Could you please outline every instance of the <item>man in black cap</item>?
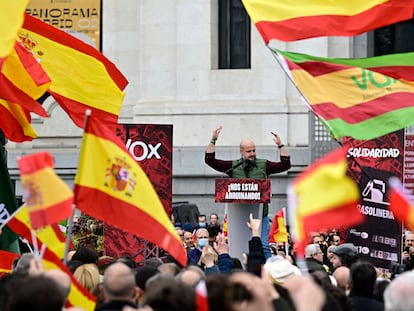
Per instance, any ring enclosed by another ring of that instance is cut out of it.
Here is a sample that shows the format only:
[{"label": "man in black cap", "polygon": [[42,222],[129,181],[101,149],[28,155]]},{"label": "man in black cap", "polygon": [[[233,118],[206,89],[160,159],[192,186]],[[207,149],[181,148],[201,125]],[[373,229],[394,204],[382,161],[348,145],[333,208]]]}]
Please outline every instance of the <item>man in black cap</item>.
[{"label": "man in black cap", "polygon": [[334,269],[335,269],[340,266],[344,266],[350,268],[352,264],[356,262],[359,258],[358,250],[356,246],[351,243],[345,243],[333,248],[331,251],[333,254],[330,259]]}]

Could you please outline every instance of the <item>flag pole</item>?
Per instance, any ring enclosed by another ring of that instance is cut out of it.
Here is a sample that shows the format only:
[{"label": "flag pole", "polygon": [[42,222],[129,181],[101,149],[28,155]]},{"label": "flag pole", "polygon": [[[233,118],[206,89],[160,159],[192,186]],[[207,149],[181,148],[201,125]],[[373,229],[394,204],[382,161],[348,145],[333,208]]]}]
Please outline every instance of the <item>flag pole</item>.
[{"label": "flag pole", "polygon": [[[74,203],[72,207],[72,214],[70,218],[68,219],[68,223],[66,231],[66,239],[64,255],[63,260],[63,261],[66,266],[68,259],[68,255],[71,238],[72,237],[73,221],[75,216],[76,210],[76,191],[74,194]],[[86,109],[85,112],[85,116],[83,130],[84,128],[84,134],[88,123],[89,117],[91,116],[92,112],[90,109]],[[84,140],[84,136],[83,134],[83,138]]]}]

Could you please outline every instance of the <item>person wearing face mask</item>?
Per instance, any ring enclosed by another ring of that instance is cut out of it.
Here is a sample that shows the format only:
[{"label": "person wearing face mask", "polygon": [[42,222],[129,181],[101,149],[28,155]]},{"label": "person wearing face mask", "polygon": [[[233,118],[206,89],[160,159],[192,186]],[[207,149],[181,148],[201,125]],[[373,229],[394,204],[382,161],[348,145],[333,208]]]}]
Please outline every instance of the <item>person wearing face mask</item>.
[{"label": "person wearing face mask", "polygon": [[219,233],[216,237],[215,241],[212,246],[209,242],[209,234],[208,230],[204,228],[201,228],[196,231],[197,246],[193,249],[188,250],[187,255],[188,261],[188,265],[196,265],[203,269],[207,275],[216,272],[224,273],[225,274],[230,273],[233,268],[233,263],[229,253],[229,248],[225,237],[223,233]]},{"label": "person wearing face mask", "polygon": [[[209,245],[209,233],[207,229],[205,228],[199,228],[196,232],[196,246],[194,249],[190,249],[187,253],[188,259],[188,264],[193,264],[197,265],[202,266],[203,263],[201,259],[202,250],[204,246]],[[214,249],[210,246],[209,247],[209,251],[213,253],[215,253],[215,263],[217,260],[217,254]]]},{"label": "person wearing face mask", "polygon": [[205,214],[200,214],[198,217],[198,224],[195,228],[195,230],[197,230],[201,228],[207,228],[207,219]]}]

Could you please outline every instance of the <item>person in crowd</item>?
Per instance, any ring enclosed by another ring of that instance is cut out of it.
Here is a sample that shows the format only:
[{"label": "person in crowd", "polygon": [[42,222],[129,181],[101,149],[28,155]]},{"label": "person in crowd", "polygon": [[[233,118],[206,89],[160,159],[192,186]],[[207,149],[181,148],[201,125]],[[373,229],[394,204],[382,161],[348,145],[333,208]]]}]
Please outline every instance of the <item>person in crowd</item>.
[{"label": "person in crowd", "polygon": [[341,266],[345,266],[349,268],[350,268],[352,264],[359,260],[359,256],[358,251],[356,247],[351,243],[345,243],[331,249],[332,254],[330,259],[333,266],[334,270],[338,267]]},{"label": "person in crowd", "polygon": [[[250,139],[245,139],[240,142],[240,158],[235,160],[223,160],[217,159],[215,155],[216,149],[215,145],[222,129],[222,125],[213,130],[211,139],[205,151],[205,163],[212,168],[220,172],[222,172],[233,178],[267,178],[269,175],[286,171],[291,167],[290,157],[279,135],[272,133],[274,143],[277,145],[280,152],[280,162],[275,162],[264,159],[256,158],[256,147],[254,142]],[[268,239],[270,228],[270,223],[268,215],[268,204],[263,205],[261,238],[266,259],[272,256],[271,255]]]},{"label": "person in crowd", "polygon": [[200,281],[204,281],[206,279],[206,275],[202,269],[198,266],[194,265],[190,265],[185,268],[184,268],[177,274],[176,279],[183,283],[184,283],[190,286],[195,287]]},{"label": "person in crowd", "polygon": [[195,248],[196,247],[194,241],[193,233],[189,231],[184,231],[184,245],[187,252],[190,250]]},{"label": "person in crowd", "polygon": [[346,294],[342,289],[338,288],[335,278],[333,276],[329,275],[325,272],[320,271],[316,271],[310,274],[314,281],[323,289],[326,294],[326,301],[324,306],[322,310],[334,310],[349,311],[353,311],[352,306]]},{"label": "person in crowd", "polygon": [[61,270],[57,269],[50,269],[45,272],[45,276],[50,278],[55,281],[60,292],[63,300],[65,303],[67,299],[69,294],[72,281],[71,280],[70,276],[65,272]]},{"label": "person in crowd", "polygon": [[384,303],[384,297],[383,299],[384,292],[388,285],[390,284],[391,280],[387,278],[381,277],[377,277],[377,278],[374,290],[374,298],[378,300],[379,302]]},{"label": "person in crowd", "polygon": [[328,246],[328,247],[333,245],[334,246],[338,246],[340,243],[340,236],[335,233],[330,233],[328,236],[327,240]]},{"label": "person in crowd", "polygon": [[414,310],[414,294],[413,296],[414,288],[414,271],[407,271],[402,273],[394,279],[391,282],[386,288],[384,292],[384,301],[385,311],[405,311]]},{"label": "person in crowd", "polygon": [[337,287],[341,289],[345,292],[347,292],[348,286],[347,288],[349,278],[350,276],[350,268],[349,268],[345,266],[339,266],[333,271],[332,275],[335,279],[337,283]]},{"label": "person in crowd", "polygon": [[198,223],[196,227],[195,226],[195,230],[197,230],[201,228],[207,228],[207,216],[204,214],[200,214],[198,217]]},{"label": "person in crowd", "polygon": [[188,256],[188,264],[193,264],[202,266],[204,264],[201,260],[201,256],[202,250],[205,245],[209,245],[209,251],[213,253],[214,255],[215,251],[209,244],[209,233],[207,229],[205,228],[199,228],[196,232],[197,246],[193,249],[188,250],[187,254]]},{"label": "person in crowd", "polygon": [[219,221],[219,217],[217,213],[211,213],[209,219],[210,220],[208,226],[208,227],[217,228],[217,229],[220,233],[222,231],[220,222]]},{"label": "person in crowd", "polygon": [[143,300],[144,305],[149,306],[154,311],[196,311],[197,307],[196,302],[195,288],[173,278],[162,278],[154,282],[149,282],[145,295],[144,302]]},{"label": "person in crowd", "polygon": [[34,254],[32,253],[23,253],[16,261],[14,266],[12,270],[15,273],[33,275],[31,276],[40,274],[44,272],[44,269],[39,258]]},{"label": "person in crowd", "polygon": [[175,229],[176,231],[181,240],[184,242],[183,239],[184,241],[184,231],[182,227],[181,226],[177,226],[176,224]]},{"label": "person in crowd", "polygon": [[84,263],[84,264],[91,263],[96,264],[99,258],[99,254],[97,250],[95,248],[88,246],[83,246],[76,250],[71,259],[72,260],[78,260]]},{"label": "person in crowd", "polygon": [[73,274],[74,278],[87,290],[91,293],[95,293],[97,288],[100,283],[100,275],[99,270],[96,264],[90,263],[88,264],[83,264],[78,267]]},{"label": "person in crowd", "polygon": [[102,291],[103,291],[104,303],[96,307],[95,311],[105,311],[110,310],[114,311],[118,310],[121,311],[125,305],[134,308],[138,307],[134,302],[137,295],[137,290],[134,272],[126,265],[120,262],[116,262],[107,267],[104,273]]},{"label": "person in crowd", "polygon": [[312,232],[308,235],[310,235],[310,244],[322,244],[324,240],[322,235],[318,232]]},{"label": "person in crowd", "polygon": [[405,271],[412,270],[413,270],[414,266],[414,233],[410,232],[409,232],[405,235],[404,240],[404,249],[402,255],[402,261],[405,266]]},{"label": "person in crowd", "polygon": [[14,286],[10,293],[5,310],[6,311],[21,311],[25,310],[38,311],[62,311],[64,306],[64,300],[60,287],[52,278],[47,276],[43,273],[35,275],[27,275],[19,280]]},{"label": "person in crowd", "polygon": [[147,266],[152,266],[156,268],[157,268],[163,264],[163,262],[160,258],[156,257],[151,257],[149,258],[148,258],[144,261],[144,265]]},{"label": "person in crowd", "polygon": [[172,276],[176,276],[181,270],[180,266],[176,263],[172,262],[166,262],[168,263],[164,263],[158,267],[158,269],[161,273],[166,274]]},{"label": "person in crowd", "polygon": [[327,270],[324,266],[323,263],[324,259],[324,255],[321,249],[319,244],[310,244],[306,246],[305,251],[305,260],[309,273],[311,273],[315,271],[320,271],[327,272]]},{"label": "person in crowd", "polygon": [[161,274],[160,270],[156,267],[150,265],[148,266],[144,266],[137,268],[135,274],[135,281],[137,289],[136,298],[136,303],[140,306],[142,305],[144,297],[146,290],[147,281],[156,275]]},{"label": "person in crowd", "polygon": [[350,271],[350,276],[348,286],[350,288],[349,299],[353,307],[353,311],[380,311],[384,310],[384,305],[374,298],[374,290],[376,282],[377,277],[377,273],[375,267],[371,263],[364,261],[358,261],[351,266]]}]

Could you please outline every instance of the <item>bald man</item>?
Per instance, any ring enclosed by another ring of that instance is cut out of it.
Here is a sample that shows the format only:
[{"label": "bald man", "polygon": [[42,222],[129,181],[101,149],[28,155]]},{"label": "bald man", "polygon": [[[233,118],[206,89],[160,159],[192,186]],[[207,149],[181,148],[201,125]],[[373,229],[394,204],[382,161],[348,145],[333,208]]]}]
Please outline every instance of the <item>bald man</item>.
[{"label": "bald man", "polygon": [[[224,160],[216,159],[215,154],[215,144],[218,139],[222,129],[222,125],[213,130],[211,139],[205,151],[205,163],[212,168],[227,175],[232,178],[267,178],[269,175],[286,171],[291,167],[290,157],[279,135],[275,133],[271,132],[273,141],[278,148],[279,149],[280,161],[278,162],[262,159],[256,157],[256,147],[254,142],[250,139],[245,139],[240,142],[240,158],[235,160]],[[263,206],[263,212],[261,236],[265,258],[268,259],[271,255],[268,239],[270,228],[270,223],[268,217],[268,204],[264,203]]]},{"label": "bald man", "polygon": [[220,160],[215,158],[215,144],[223,127],[220,126],[213,130],[212,137],[207,147],[205,154],[205,163],[209,166],[218,171],[225,173],[230,177],[237,178],[265,178],[269,175],[286,171],[291,167],[290,157],[278,134],[272,133],[274,143],[277,145],[280,152],[280,162],[275,162],[263,159],[256,158],[256,152],[255,143],[250,139],[245,139],[240,142],[240,152],[241,158],[236,160]]},{"label": "bald man", "polygon": [[110,310],[122,310],[124,306],[128,306],[136,308],[135,300],[138,290],[136,286],[134,273],[132,269],[123,263],[119,262],[116,262],[112,264],[105,270],[103,280],[103,288],[104,304],[98,306],[95,310],[99,311]]}]

